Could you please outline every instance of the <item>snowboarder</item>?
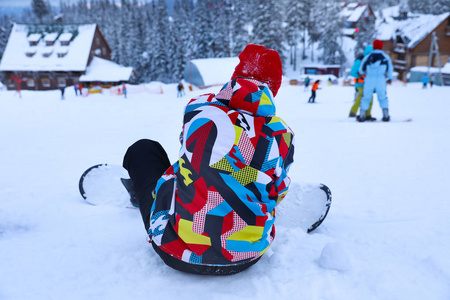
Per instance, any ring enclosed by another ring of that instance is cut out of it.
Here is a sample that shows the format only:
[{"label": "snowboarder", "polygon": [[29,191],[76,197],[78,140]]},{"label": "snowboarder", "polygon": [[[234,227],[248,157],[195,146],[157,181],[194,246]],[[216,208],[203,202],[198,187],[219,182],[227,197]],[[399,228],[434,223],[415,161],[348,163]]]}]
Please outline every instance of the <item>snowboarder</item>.
[{"label": "snowboarder", "polygon": [[[74,85],[73,88],[74,86],[75,95],[78,96],[78,84],[74,84]],[[80,90],[80,94],[81,96],[81,92]]]},{"label": "snowboarder", "polygon": [[308,103],[313,103],[315,102],[316,92],[316,91],[319,87],[320,80],[316,80],[313,84],[311,90],[311,95],[308,101]]},{"label": "snowboarder", "polygon": [[183,97],[184,95],[184,84],[183,86],[182,82],[178,82],[180,83],[177,86],[177,98],[179,97]]},{"label": "snowboarder", "polygon": [[[373,45],[369,45],[364,48],[364,53],[359,55],[358,56],[353,65],[350,73],[355,79],[355,88],[357,94],[353,105],[350,110],[349,117],[355,117],[358,111],[360,106],[360,102],[363,95],[364,77],[359,75],[359,70],[361,63],[362,59],[367,55],[373,50]],[[373,103],[373,96],[368,109],[366,112],[366,120],[375,121],[376,119],[371,116],[371,111]]]},{"label": "snowboarder", "polygon": [[291,183],[287,173],[293,160],[294,148],[294,133],[276,114],[273,99],[281,85],[282,73],[281,61],[278,52],[259,45],[249,44],[239,56],[240,61],[230,81],[224,85],[218,94],[201,95],[191,100],[185,108],[183,129],[180,137],[181,147],[179,159],[171,166],[166,153],[160,143],[149,140],[141,140],[129,147],[125,155],[123,165],[128,172],[135,191],[140,211],[153,248],[167,265],[175,269],[189,273],[223,275],[240,272],[255,264],[270,246],[274,238],[275,207],[285,196]]},{"label": "snowboarder", "polygon": [[363,95],[360,106],[360,116],[356,119],[360,122],[366,121],[366,113],[369,108],[371,99],[374,92],[376,92],[379,103],[383,113],[382,121],[386,122],[390,120],[388,104],[388,99],[386,93],[386,82],[390,84],[392,80],[393,72],[393,66],[390,57],[382,51],[383,43],[380,39],[373,42],[373,51],[368,55],[363,58],[359,71],[361,75],[365,75],[365,80],[363,90]]},{"label": "snowboarder", "polygon": [[426,89],[428,84],[428,77],[426,73],[422,78],[421,80],[423,84],[422,89]]}]

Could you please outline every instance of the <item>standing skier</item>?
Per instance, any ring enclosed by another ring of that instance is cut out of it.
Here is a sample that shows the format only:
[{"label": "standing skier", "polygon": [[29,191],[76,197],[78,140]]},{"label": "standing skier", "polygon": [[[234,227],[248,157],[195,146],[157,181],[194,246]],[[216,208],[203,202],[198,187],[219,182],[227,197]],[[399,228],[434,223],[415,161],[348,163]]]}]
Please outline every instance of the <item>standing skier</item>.
[{"label": "standing skier", "polygon": [[311,90],[311,95],[308,101],[308,103],[314,103],[315,101],[316,96],[316,92],[319,87],[320,80],[316,80],[313,84]]},{"label": "standing skier", "polygon": [[[355,79],[355,87],[357,94],[353,105],[350,110],[349,117],[356,117],[356,115],[360,106],[361,99],[363,95],[364,77],[359,74],[359,67],[360,69],[362,59],[370,53],[373,49],[373,45],[369,45],[365,47],[363,55],[358,56],[353,65],[350,73]],[[373,103],[373,96],[368,109],[366,112],[366,120],[375,121],[376,119],[371,116],[371,111]]]},{"label": "standing skier", "polygon": [[386,93],[386,78],[389,85],[392,81],[393,69],[391,58],[381,50],[383,47],[383,43],[380,39],[373,42],[373,51],[368,55],[363,58],[359,71],[361,75],[365,75],[365,81],[363,89],[363,96],[361,100],[360,114],[357,121],[362,122],[366,121],[365,117],[370,104],[371,98],[374,92],[376,92],[379,103],[383,113],[382,121],[386,122],[390,120],[388,104],[388,99]]},{"label": "standing skier", "polygon": [[132,145],[125,155],[123,165],[128,171],[136,192],[137,201],[153,248],[167,265],[175,269],[189,273],[223,275],[240,272],[255,264],[270,246],[275,236],[275,207],[286,195],[290,182],[287,175],[289,167],[293,161],[294,145],[294,135],[290,128],[276,115],[273,100],[281,84],[282,72],[281,61],[277,52],[258,45],[248,45],[239,56],[240,61],[230,81],[226,83],[217,95],[209,94],[199,96],[191,100],[185,109],[179,159],[171,167],[166,153],[159,143],[149,140],[141,140]]}]

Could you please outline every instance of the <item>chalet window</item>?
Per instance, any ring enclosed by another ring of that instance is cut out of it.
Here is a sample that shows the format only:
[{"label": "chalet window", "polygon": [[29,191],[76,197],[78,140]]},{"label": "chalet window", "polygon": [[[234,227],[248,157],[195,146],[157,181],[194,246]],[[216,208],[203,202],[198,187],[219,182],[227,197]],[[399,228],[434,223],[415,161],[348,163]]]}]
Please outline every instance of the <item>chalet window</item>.
[{"label": "chalet window", "polygon": [[61,46],[68,46],[69,45],[69,41],[60,41]]},{"label": "chalet window", "polygon": [[66,87],[66,79],[62,78],[58,78],[57,80],[59,88],[60,87]]},{"label": "chalet window", "polygon": [[96,45],[100,45],[101,43],[101,41],[99,37],[96,37],[95,40]]},{"label": "chalet window", "polygon": [[35,87],[35,80],[33,79],[28,79],[27,82],[27,86],[31,88]]},{"label": "chalet window", "polygon": [[16,88],[16,84],[14,80],[10,79],[9,79],[7,83],[8,85],[8,87],[12,88]]},{"label": "chalet window", "polygon": [[33,57],[34,56],[36,52],[26,52],[26,56],[29,57]]},{"label": "chalet window", "polygon": [[107,51],[106,47],[102,47],[102,52],[105,56],[106,55]]},{"label": "chalet window", "polygon": [[46,46],[53,46],[54,45],[54,41],[46,41]]},{"label": "chalet window", "polygon": [[43,58],[44,57],[48,57],[51,56],[52,52],[53,54],[53,49],[49,49],[51,50],[48,50],[42,53]]},{"label": "chalet window", "polygon": [[51,87],[51,83],[50,79],[46,78],[42,78],[41,80],[42,86],[46,88]]},{"label": "chalet window", "polygon": [[36,41],[29,41],[29,45],[32,46],[37,46],[38,42]]},{"label": "chalet window", "polygon": [[64,51],[66,52],[58,52],[57,55],[58,58],[62,58],[66,56],[68,52],[69,51]]}]

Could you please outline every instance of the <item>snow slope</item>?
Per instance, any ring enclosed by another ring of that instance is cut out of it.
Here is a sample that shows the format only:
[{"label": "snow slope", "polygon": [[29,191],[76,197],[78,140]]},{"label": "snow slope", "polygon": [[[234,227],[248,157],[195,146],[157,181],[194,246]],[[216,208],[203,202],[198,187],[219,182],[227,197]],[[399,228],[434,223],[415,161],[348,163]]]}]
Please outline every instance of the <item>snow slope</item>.
[{"label": "snow slope", "polygon": [[[450,207],[448,203],[450,168],[448,156],[450,149],[449,86],[422,90],[420,84],[403,85],[396,82],[388,88],[392,119],[412,117],[413,122],[383,123],[358,123],[347,117],[355,93],[352,87],[324,86],[318,91],[316,104],[306,104],[310,92],[303,92],[303,86],[283,85],[275,99],[279,114],[296,133],[295,161],[290,173],[293,184],[285,202],[295,197],[295,187],[298,182],[324,182],[333,191],[333,202],[329,215],[317,232],[309,235],[297,228],[277,227],[277,235],[271,248],[256,265],[242,273],[228,277],[198,276],[181,273],[166,267],[146,241],[146,236],[138,210],[86,204],[79,194],[77,185],[80,174],[89,166],[103,162],[120,164],[127,147],[139,138],[157,139],[167,150],[171,162],[177,158],[183,109],[189,98],[204,92],[217,92],[219,87],[191,92],[187,89],[185,98],[176,98],[176,85],[164,85],[164,94],[132,93],[126,98],[105,94],[96,94],[85,98],[75,97],[72,89],[66,89],[66,101],[61,101],[59,91],[39,92],[24,91],[22,100],[12,91],[0,91],[0,300],[39,299],[322,299],[327,300],[371,299],[450,300]],[[380,119],[380,107],[375,102],[372,115]]]}]

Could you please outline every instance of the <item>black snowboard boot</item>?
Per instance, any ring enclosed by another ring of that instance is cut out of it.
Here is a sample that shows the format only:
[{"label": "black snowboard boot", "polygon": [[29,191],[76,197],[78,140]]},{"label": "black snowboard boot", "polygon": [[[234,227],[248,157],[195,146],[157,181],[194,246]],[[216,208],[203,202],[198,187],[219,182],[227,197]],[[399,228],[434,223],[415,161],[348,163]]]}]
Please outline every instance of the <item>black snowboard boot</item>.
[{"label": "black snowboard boot", "polygon": [[139,204],[137,199],[136,196],[133,183],[131,179],[129,179],[121,178],[121,181],[125,187],[130,196],[130,201],[134,207],[139,207]]},{"label": "black snowboard boot", "polygon": [[390,110],[386,109],[381,110],[383,111],[383,116],[382,120],[383,122],[387,122],[390,121],[389,111]]},{"label": "black snowboard boot", "polygon": [[365,122],[366,120],[366,111],[361,109],[360,111],[360,115],[358,116],[357,117],[357,121],[360,122]]}]

